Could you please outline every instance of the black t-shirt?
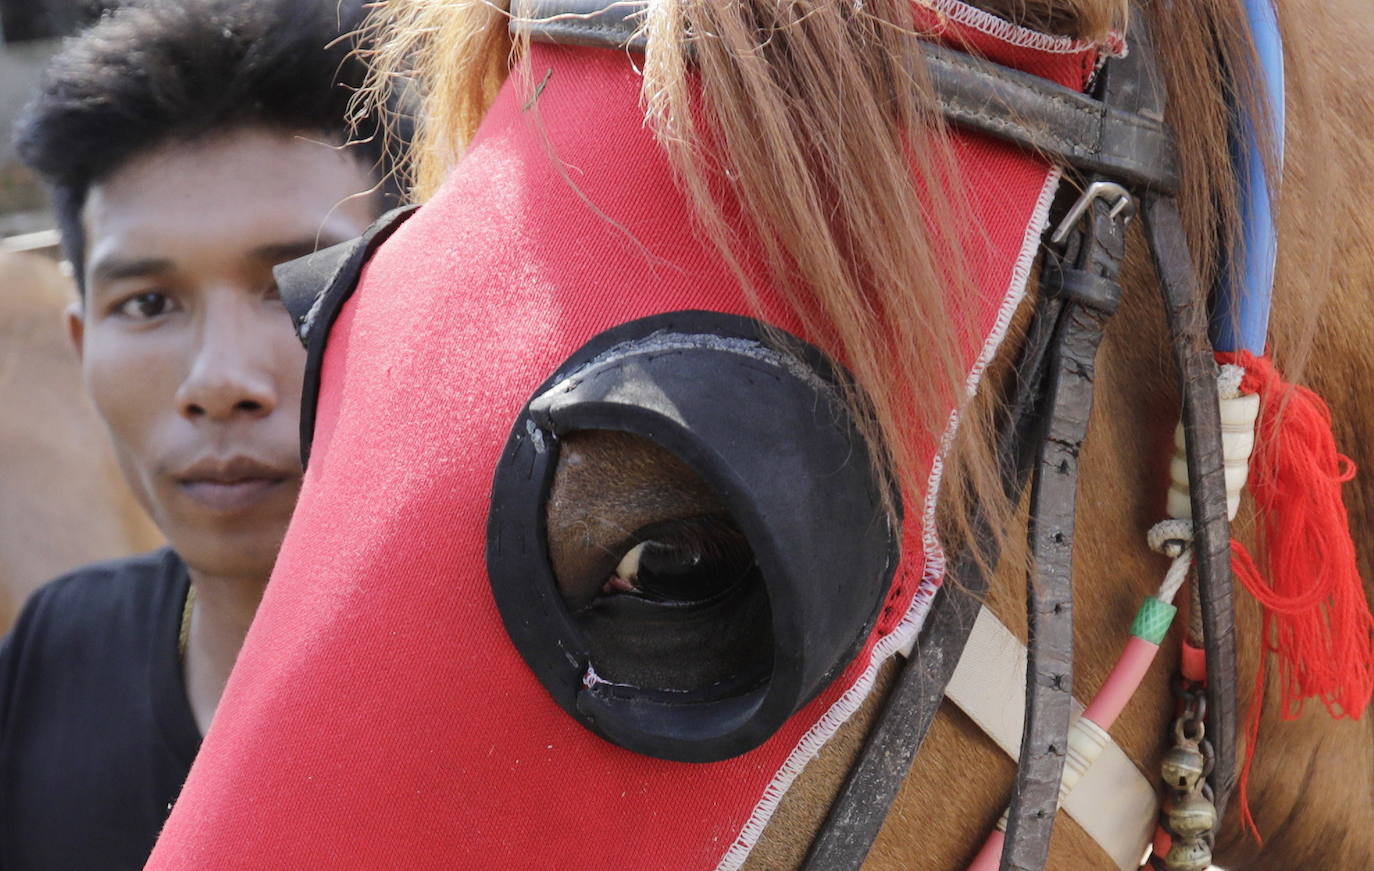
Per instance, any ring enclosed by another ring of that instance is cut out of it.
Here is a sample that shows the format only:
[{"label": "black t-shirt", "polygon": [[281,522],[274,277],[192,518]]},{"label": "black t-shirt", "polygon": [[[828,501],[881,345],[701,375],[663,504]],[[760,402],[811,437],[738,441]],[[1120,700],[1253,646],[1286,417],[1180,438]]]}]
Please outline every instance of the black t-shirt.
[{"label": "black t-shirt", "polygon": [[188,772],[201,740],[185,691],[178,649],[178,632],[190,582],[185,565],[174,552],[164,551],[83,568],[45,585],[32,596],[0,650],[0,870],[82,871],[142,868]]}]

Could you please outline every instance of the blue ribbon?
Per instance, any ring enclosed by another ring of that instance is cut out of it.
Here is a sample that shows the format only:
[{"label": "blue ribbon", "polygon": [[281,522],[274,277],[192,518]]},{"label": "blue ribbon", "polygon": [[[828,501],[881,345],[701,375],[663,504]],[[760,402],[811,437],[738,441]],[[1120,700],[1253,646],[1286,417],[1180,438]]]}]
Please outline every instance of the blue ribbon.
[{"label": "blue ribbon", "polygon": [[[1257,132],[1260,121],[1237,106],[1237,130],[1232,142],[1233,160],[1241,192],[1242,250],[1227,262],[1212,317],[1211,339],[1217,351],[1247,350],[1259,356],[1265,352],[1277,246],[1272,200]],[[1258,58],[1258,69],[1269,111],[1270,135],[1282,171],[1285,98],[1282,41],[1271,0],[1246,0],[1245,6]]]}]

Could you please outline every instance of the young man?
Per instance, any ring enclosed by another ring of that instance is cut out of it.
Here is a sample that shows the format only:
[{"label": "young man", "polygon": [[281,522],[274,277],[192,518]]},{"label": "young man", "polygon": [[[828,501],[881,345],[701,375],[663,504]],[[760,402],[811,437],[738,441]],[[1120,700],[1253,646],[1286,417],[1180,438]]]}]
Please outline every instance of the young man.
[{"label": "young man", "polygon": [[363,76],[344,34],[357,27],[356,12],[341,16],[334,0],[161,0],[122,8],[64,48],[18,128],[19,153],[52,184],[63,241],[82,293],[68,317],[89,393],[109,430],[124,474],[171,545],[160,552],[77,570],[36,592],[0,652],[0,868],[141,868],[189,769],[270,574],[299,487],[298,415],[304,355],[272,282],[272,265],[360,234],[383,208],[380,139],[348,147],[347,103]]}]

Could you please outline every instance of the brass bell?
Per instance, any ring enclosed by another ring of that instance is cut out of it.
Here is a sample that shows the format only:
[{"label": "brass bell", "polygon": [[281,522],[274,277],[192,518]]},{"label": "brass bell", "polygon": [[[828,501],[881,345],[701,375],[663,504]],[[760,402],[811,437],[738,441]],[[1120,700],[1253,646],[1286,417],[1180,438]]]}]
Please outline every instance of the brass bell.
[{"label": "brass bell", "polygon": [[1206,871],[1211,865],[1212,854],[1211,849],[1205,842],[1175,839],[1165,859],[1164,866],[1169,871]]},{"label": "brass bell", "polygon": [[1200,794],[1194,793],[1176,800],[1167,802],[1165,812],[1169,830],[1176,836],[1185,839],[1199,838],[1212,830],[1216,823],[1217,813],[1215,806]]},{"label": "brass bell", "polygon": [[1168,751],[1161,762],[1161,771],[1163,779],[1170,788],[1186,792],[1192,792],[1203,777],[1205,760],[1196,743],[1187,741],[1177,744]]}]

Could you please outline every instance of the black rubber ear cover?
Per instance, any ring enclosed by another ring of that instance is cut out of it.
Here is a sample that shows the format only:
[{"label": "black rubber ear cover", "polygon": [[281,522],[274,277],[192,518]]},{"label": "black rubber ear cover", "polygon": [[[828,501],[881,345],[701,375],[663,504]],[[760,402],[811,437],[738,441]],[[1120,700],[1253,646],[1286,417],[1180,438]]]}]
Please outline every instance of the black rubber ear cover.
[{"label": "black rubber ear cover", "polygon": [[377,248],[420,207],[412,205],[393,209],[382,215],[360,236],[305,256],[279,264],[272,269],[279,294],[292,319],[293,326],[307,352],[302,389],[300,420],[300,451],[303,468],[307,466],[311,450],[324,354],[333,323],[357,288],[362,270]]},{"label": "black rubber ear cover", "polygon": [[[492,591],[510,637],[534,673],[561,707],[590,730],[633,752],[676,761],[709,762],[737,756],[763,743],[843,670],[867,639],[890,585],[899,557],[900,518],[886,515],[867,447],[837,389],[843,374],[818,349],[749,318],[710,312],[684,311],[641,319],[610,329],[579,349],[539,388],[515,422],[495,472],[488,526],[487,563]],[[584,430],[615,430],[647,438],[691,465],[721,498],[753,549],[769,602],[773,624],[773,669],[767,680],[724,696],[600,682],[586,642],[559,594],[548,556],[545,510],[562,436]]]}]

